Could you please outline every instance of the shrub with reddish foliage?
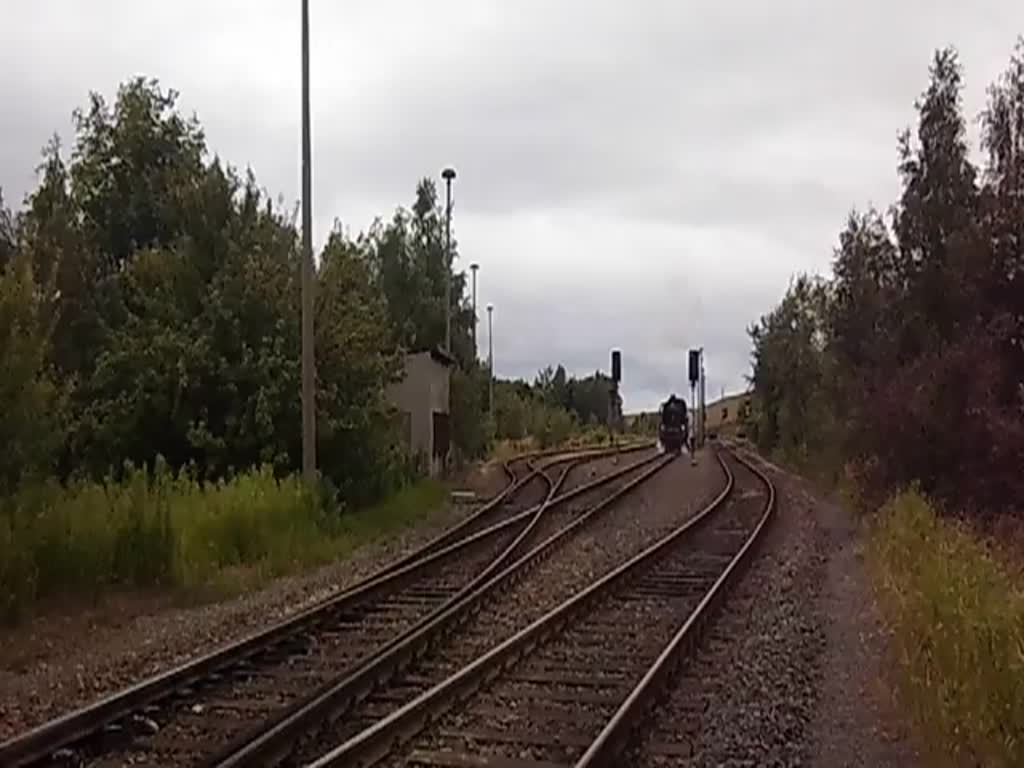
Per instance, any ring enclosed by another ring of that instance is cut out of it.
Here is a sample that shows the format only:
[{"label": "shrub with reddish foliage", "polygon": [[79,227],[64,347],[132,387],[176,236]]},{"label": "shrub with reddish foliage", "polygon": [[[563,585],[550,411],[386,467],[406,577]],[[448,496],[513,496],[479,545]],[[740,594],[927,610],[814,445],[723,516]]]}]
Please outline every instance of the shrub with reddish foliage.
[{"label": "shrub with reddish foliage", "polygon": [[923,491],[953,509],[996,510],[1014,506],[1024,495],[1024,411],[1019,397],[1011,403],[1002,398],[1010,372],[997,337],[978,329],[941,350],[926,355],[898,371],[880,391],[872,406],[865,411],[865,432],[874,438],[873,453],[877,458],[868,477],[879,497],[888,491],[917,482]]}]

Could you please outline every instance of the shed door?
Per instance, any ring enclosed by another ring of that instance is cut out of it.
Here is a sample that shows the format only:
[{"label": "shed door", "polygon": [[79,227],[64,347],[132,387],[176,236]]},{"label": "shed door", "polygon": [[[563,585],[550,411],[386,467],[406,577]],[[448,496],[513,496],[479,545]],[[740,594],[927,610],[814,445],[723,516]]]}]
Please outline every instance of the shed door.
[{"label": "shed door", "polygon": [[439,457],[444,457],[448,454],[449,446],[449,414],[435,411],[432,413],[433,427],[433,455]]}]

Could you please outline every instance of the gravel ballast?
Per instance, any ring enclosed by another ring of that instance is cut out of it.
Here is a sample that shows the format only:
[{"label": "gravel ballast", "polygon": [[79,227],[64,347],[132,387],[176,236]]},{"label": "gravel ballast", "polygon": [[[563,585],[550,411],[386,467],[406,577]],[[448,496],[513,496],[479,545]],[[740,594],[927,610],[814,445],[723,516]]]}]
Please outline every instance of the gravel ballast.
[{"label": "gravel ballast", "polygon": [[506,666],[460,709],[415,742],[413,756],[454,751],[470,756],[517,757],[570,766],[575,763],[662,650],[689,612],[694,609],[734,552],[738,551],[763,514],[767,495],[763,486],[743,467],[733,464],[738,489],[703,527],[672,543],[661,557],[642,566],[631,580],[622,581],[517,661]]},{"label": "gravel ballast", "polygon": [[[166,596],[153,598],[148,610],[134,609],[134,614],[111,622],[113,611],[71,611],[67,617],[49,616],[0,635],[0,741],[151,675],[156,674],[283,619],[355,583],[426,542],[468,515],[473,507],[457,504],[438,511],[420,524],[385,539],[362,546],[346,559],[304,574],[278,579],[264,588],[222,602],[192,607],[173,606]],[[599,472],[611,463],[601,459]]]},{"label": "gravel ballast", "polygon": [[[679,458],[620,500],[601,512],[596,519],[559,546],[556,552],[500,598],[484,606],[477,615],[445,648],[443,666],[451,670],[479,655],[526,626],[665,535],[706,505],[723,487],[725,479],[716,459],[711,454],[702,454],[697,467],[691,466],[687,457]],[[582,506],[595,500],[587,499],[576,503]]]},{"label": "gravel ballast", "polygon": [[[561,494],[571,491],[602,476],[605,476],[655,454],[654,448],[621,453],[595,459],[590,459],[574,465],[570,468],[559,492]],[[552,480],[556,480],[564,469],[564,465],[547,469],[547,473]]]},{"label": "gravel ballast", "polygon": [[763,463],[779,493],[776,517],[755,561],[735,588],[706,635],[695,658],[683,665],[671,691],[631,749],[625,764],[639,766],[784,766],[863,767],[914,766],[915,755],[905,741],[886,737],[894,730],[895,714],[879,706],[880,659],[884,649],[871,615],[869,586],[856,550],[855,525],[843,508],[817,497],[805,482]]},{"label": "gravel ballast", "polygon": [[[521,581],[500,597],[487,605],[454,636],[394,680],[381,694],[384,698],[393,698],[390,689],[401,690],[403,699],[441,679],[529,624],[592,582],[666,534],[707,504],[723,487],[725,478],[714,455],[704,453],[696,466],[691,466],[689,456],[679,458],[604,511],[589,525],[559,546],[555,554],[540,564]],[[300,759],[308,760],[354,735],[363,720],[354,714],[331,733],[326,733],[314,744],[304,745]],[[373,696],[367,702],[371,709],[375,704]]]}]

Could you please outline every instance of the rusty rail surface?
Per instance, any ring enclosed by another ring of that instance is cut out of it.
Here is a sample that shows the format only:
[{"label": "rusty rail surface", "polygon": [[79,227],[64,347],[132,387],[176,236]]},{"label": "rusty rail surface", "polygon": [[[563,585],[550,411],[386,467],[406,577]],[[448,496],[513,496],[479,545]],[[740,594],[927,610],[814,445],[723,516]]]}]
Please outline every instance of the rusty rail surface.
[{"label": "rusty rail surface", "polygon": [[[236,768],[240,766],[272,765],[290,754],[296,742],[327,721],[341,717],[379,684],[393,676],[438,638],[451,631],[471,616],[484,600],[495,598],[499,591],[512,586],[572,535],[597,517],[599,513],[671,463],[676,457],[655,455],[643,459],[609,476],[616,477],[640,470],[638,475],[591,507],[574,521],[546,539],[496,575],[490,575],[513,556],[549,506],[560,502],[558,497],[532,515],[531,521],[492,565],[443,608],[400,637],[348,676],[334,682],[299,709],[261,730],[231,753],[210,764],[220,768]],[[608,481],[603,478],[576,490],[590,490]]]},{"label": "rusty rail surface", "polygon": [[[450,562],[475,548],[500,543],[500,536],[515,539],[543,507],[566,501],[610,481],[627,470],[619,470],[556,498],[547,470],[565,464],[559,485],[572,466],[601,456],[635,452],[651,446],[640,444],[623,449],[534,454],[516,457],[503,464],[510,481],[504,490],[459,523],[411,553],[383,568],[349,588],[315,604],[296,615],[165,672],[158,674],[91,704],[43,724],[0,745],[0,765],[16,767],[45,763],[56,753],[68,752],[67,748],[97,736],[106,738],[132,729],[132,723],[145,722],[138,713],[178,692],[187,691],[208,679],[219,679],[223,672],[258,659],[261,654],[276,655],[294,643],[296,637],[311,632],[347,608],[372,597],[385,595],[403,582],[424,574],[441,563]],[[539,479],[549,486],[545,501],[485,527],[480,527],[516,492]],[[523,462],[527,471],[519,477],[510,464]],[[545,466],[537,466],[538,458],[556,458]]]},{"label": "rusty rail surface", "polygon": [[[572,679],[618,704],[608,719],[586,729],[587,709],[600,710],[592,698],[567,722],[555,720],[529,723],[525,731],[493,729],[464,730],[472,726],[458,725],[452,734],[442,729],[427,742],[451,739],[445,748],[415,750],[408,758],[417,765],[512,765],[514,756],[549,764],[575,763],[577,768],[614,765],[630,735],[681,658],[696,646],[700,633],[749,559],[775,508],[775,490],[768,478],[745,460],[728,454],[730,458],[750,470],[766,487],[763,507],[752,506],[762,495],[746,492],[734,501],[735,477],[721,453],[716,453],[726,476],[726,486],[704,509],[668,535],[520,631],[392,713],[323,754],[308,767],[369,766],[389,756],[429,725],[438,723],[456,703],[474,702],[485,686],[496,701],[495,685],[507,678],[511,687],[553,678],[560,685],[570,685]],[[573,656],[573,638],[599,650],[604,663],[570,663],[559,672],[558,660]],[[635,606],[642,605],[655,620],[648,624],[636,624]],[[513,720],[527,707],[508,706],[506,700],[498,709]],[[474,722],[473,705],[469,703],[460,712],[457,723]],[[650,634],[668,640],[662,645],[640,648]],[[488,745],[487,753],[465,752],[464,744]],[[488,706],[481,705],[476,722],[487,722]],[[516,671],[534,662],[528,675]],[[575,694],[552,702],[572,701]],[[557,659],[545,668],[544,659]]]}]

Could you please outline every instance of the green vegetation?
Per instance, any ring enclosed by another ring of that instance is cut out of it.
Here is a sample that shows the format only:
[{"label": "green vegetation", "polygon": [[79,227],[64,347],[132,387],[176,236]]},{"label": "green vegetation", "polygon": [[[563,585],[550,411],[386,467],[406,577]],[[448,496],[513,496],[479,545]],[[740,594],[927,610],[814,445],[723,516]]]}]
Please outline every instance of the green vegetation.
[{"label": "green vegetation", "polygon": [[160,460],[152,475],[141,469],[128,469],[120,480],[72,482],[65,487],[53,481],[26,490],[5,502],[0,521],[0,617],[16,618],[38,601],[58,595],[97,596],[110,587],[172,587],[191,591],[249,586],[269,576],[282,575],[344,555],[359,545],[418,520],[444,503],[444,488],[428,480],[408,486],[382,503],[355,514],[339,515],[326,499],[311,493],[294,475],[278,480],[268,466],[214,483],[201,483],[187,472],[174,473]]},{"label": "green vegetation", "polygon": [[[947,764],[1020,765],[1024,757],[1024,611],[1019,578],[1002,568],[981,542],[980,532],[1008,528],[1001,523],[1020,519],[1024,485],[1024,284],[1024,41],[1020,40],[1007,72],[991,88],[981,122],[985,167],[979,170],[971,162],[961,104],[962,70],[953,48],[935,53],[930,83],[917,104],[919,122],[915,141],[908,130],[900,140],[898,170],[904,188],[888,219],[873,210],[851,214],[839,238],[831,278],[798,276],[778,305],[750,329],[754,349],[752,433],[762,450],[840,487],[862,510],[881,510],[871,541],[881,607],[895,632],[899,687],[937,762]],[[1023,541],[1004,542],[1018,550]]]},{"label": "green vegetation", "polygon": [[343,554],[355,544],[440,506],[439,489],[419,483],[416,458],[407,456],[385,393],[400,374],[403,353],[442,345],[445,326],[445,285],[451,279],[452,342],[451,437],[457,464],[487,455],[495,438],[534,436],[541,446],[556,445],[599,419],[585,409],[586,381],[567,381],[562,368],[555,387],[578,387],[580,396],[548,397],[544,386],[522,397],[520,418],[487,412],[488,374],[476,359],[465,273],[453,271],[457,240],[448,252],[436,186],[429,177],[416,184],[413,204],[351,238],[337,225],[315,260],[318,488],[302,490],[294,474],[301,464],[299,239],[294,212],[274,203],[250,172],[241,173],[209,152],[200,123],[179,114],[176,93],[139,77],[121,85],[112,104],[96,93],[76,112],[70,153],[56,137],[44,148],[37,187],[13,213],[0,199],[0,408],[0,618],[26,613],[38,600],[63,594],[95,594],[112,586],[193,589],[249,582]]},{"label": "green vegetation", "polygon": [[870,559],[884,613],[892,619],[899,694],[916,723],[926,735],[932,759],[950,765],[1020,766],[1024,760],[1024,647],[1024,591],[995,556],[976,537],[952,523],[941,519],[920,495],[903,492],[886,505],[870,537]]},{"label": "green vegetation", "polygon": [[530,436],[538,448],[545,449],[565,444],[573,437],[584,437],[592,441],[600,440],[599,435],[608,431],[611,379],[599,372],[581,379],[568,376],[562,365],[541,370],[532,385],[522,380],[496,382],[494,396],[494,426],[496,439],[519,442]]},{"label": "green vegetation", "polygon": [[[538,451],[558,449],[572,450],[611,447],[612,441],[607,428],[592,427],[588,428],[577,428],[566,434],[564,439],[556,443],[543,444],[542,440],[533,435],[518,439],[506,439],[495,441],[492,447],[491,454],[492,459],[505,460],[520,454]],[[615,436],[617,444],[632,442],[649,435],[632,432]]]},{"label": "green vegetation", "polygon": [[919,123],[915,138],[904,132],[899,145],[898,169],[904,189],[888,220],[874,210],[851,213],[834,254],[833,275],[827,279],[800,275],[779,304],[750,329],[754,350],[752,429],[760,448],[797,461],[812,460],[835,477],[848,470],[863,486],[867,500],[880,504],[889,494],[914,483],[943,506],[982,515],[1008,515],[1007,500],[1024,497],[1024,389],[1024,307],[1020,282],[1024,269],[1024,119],[1024,38],[1005,75],[989,89],[989,104],[980,123],[987,162],[982,170],[972,165],[961,104],[962,76],[957,54],[951,48],[935,53],[930,83],[918,102]]}]

